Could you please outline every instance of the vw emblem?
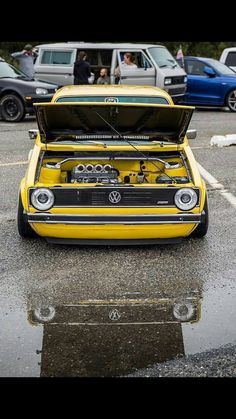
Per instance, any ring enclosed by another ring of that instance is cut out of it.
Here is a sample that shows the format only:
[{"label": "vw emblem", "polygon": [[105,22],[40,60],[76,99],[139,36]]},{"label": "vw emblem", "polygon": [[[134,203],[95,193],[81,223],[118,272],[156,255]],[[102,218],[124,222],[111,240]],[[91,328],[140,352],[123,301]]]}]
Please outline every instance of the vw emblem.
[{"label": "vw emblem", "polygon": [[118,98],[114,97],[106,97],[104,100],[104,102],[115,103],[119,102]]},{"label": "vw emblem", "polygon": [[109,201],[114,204],[115,204],[119,202],[120,202],[121,198],[121,194],[117,191],[112,191],[109,195]]},{"label": "vw emblem", "polygon": [[119,320],[121,316],[120,312],[116,309],[114,309],[109,312],[109,316],[110,320],[115,321]]}]

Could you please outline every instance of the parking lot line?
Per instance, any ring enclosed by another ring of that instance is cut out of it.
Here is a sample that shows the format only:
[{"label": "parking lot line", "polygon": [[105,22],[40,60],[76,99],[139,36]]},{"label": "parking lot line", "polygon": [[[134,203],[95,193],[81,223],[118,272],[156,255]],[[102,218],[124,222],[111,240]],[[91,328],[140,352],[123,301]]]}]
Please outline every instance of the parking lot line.
[{"label": "parking lot line", "polygon": [[230,192],[213,176],[205,169],[198,163],[198,167],[201,174],[204,179],[210,184],[212,188],[219,190],[220,194],[235,208],[236,208],[236,197]]},{"label": "parking lot line", "polygon": [[0,167],[7,166],[22,165],[24,165],[28,163],[28,161],[19,161],[17,162],[1,163],[0,162]]}]

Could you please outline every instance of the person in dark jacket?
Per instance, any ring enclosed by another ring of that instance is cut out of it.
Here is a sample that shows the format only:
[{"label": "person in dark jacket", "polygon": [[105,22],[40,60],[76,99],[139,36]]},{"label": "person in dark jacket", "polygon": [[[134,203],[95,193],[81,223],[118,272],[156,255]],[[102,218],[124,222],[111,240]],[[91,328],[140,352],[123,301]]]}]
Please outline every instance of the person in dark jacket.
[{"label": "person in dark jacket", "polygon": [[77,85],[84,85],[89,84],[89,80],[87,80],[91,77],[91,73],[90,64],[85,60],[87,59],[87,55],[84,51],[80,51],[78,55],[78,57],[75,63],[74,64],[73,72],[74,78],[74,84]]}]

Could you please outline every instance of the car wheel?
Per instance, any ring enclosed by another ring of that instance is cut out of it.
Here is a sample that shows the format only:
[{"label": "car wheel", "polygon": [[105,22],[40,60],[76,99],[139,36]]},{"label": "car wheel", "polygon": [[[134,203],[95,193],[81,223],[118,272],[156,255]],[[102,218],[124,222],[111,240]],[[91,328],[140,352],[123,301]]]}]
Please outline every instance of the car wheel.
[{"label": "car wheel", "polygon": [[4,121],[11,122],[18,122],[22,120],[24,118],[25,114],[25,109],[23,104],[21,100],[17,95],[13,94],[10,94],[3,96],[0,101],[0,105],[1,115]]},{"label": "car wheel", "polygon": [[191,237],[196,237],[200,238],[205,236],[207,234],[209,222],[209,218],[208,203],[207,195],[206,195],[204,207],[205,217],[204,216],[204,221],[198,225],[196,229],[191,233]]},{"label": "car wheel", "polygon": [[18,231],[21,237],[28,238],[38,237],[37,236],[37,235],[34,231],[30,226],[28,222],[24,220],[24,215],[23,211],[24,211],[20,194],[19,193],[18,204],[17,221]]},{"label": "car wheel", "polygon": [[236,112],[236,90],[233,90],[229,92],[226,98],[226,106],[231,110],[229,111]]}]

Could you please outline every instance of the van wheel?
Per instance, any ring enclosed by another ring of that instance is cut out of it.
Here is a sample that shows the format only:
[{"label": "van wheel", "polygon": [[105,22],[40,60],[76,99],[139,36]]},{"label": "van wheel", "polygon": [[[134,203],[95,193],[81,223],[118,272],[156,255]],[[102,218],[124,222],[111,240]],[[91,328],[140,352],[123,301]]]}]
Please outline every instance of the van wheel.
[{"label": "van wheel", "polygon": [[206,195],[204,207],[205,217],[203,222],[198,225],[196,229],[192,232],[190,236],[192,237],[196,237],[200,238],[205,236],[207,234],[209,222],[209,218],[208,203],[207,195]]},{"label": "van wheel", "polygon": [[21,100],[17,95],[13,94],[8,94],[4,96],[3,96],[0,101],[0,105],[1,115],[4,121],[11,122],[18,122],[22,120],[24,118],[25,114],[25,109],[23,104]]},{"label": "van wheel", "polygon": [[226,105],[230,110],[232,112],[236,112],[236,90],[231,90],[226,97]]},{"label": "van wheel", "polygon": [[17,221],[18,231],[21,237],[28,238],[34,238],[38,236],[30,226],[28,222],[24,220],[24,215],[23,211],[24,211],[20,194],[19,193],[18,204]]}]

